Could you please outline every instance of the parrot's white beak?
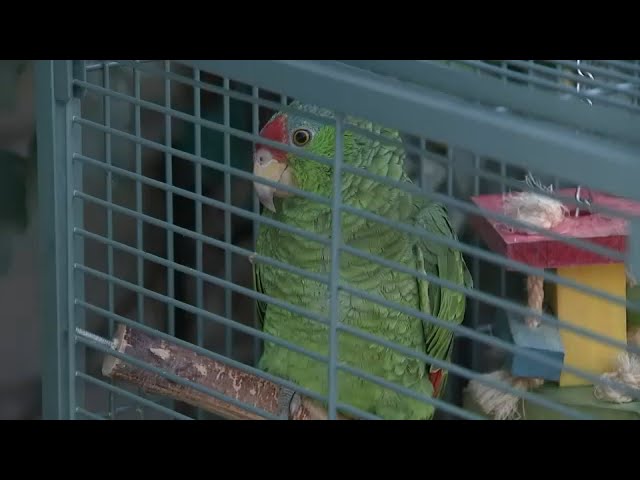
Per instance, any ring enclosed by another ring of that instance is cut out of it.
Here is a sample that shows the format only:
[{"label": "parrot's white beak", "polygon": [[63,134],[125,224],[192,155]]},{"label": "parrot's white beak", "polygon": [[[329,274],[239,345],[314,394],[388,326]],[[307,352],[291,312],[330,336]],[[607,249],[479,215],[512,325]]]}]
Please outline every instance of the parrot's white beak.
[{"label": "parrot's white beak", "polygon": [[[262,178],[289,186],[295,186],[288,165],[285,161],[277,161],[267,148],[260,148],[255,152],[254,157],[253,174]],[[254,188],[262,205],[273,212],[275,212],[274,197],[286,197],[291,195],[291,193],[258,182],[254,182]]]}]

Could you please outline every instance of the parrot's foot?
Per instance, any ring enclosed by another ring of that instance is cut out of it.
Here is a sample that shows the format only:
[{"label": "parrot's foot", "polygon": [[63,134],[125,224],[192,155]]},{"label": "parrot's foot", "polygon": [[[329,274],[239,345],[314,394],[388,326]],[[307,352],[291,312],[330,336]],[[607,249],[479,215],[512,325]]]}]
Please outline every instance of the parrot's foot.
[{"label": "parrot's foot", "polygon": [[255,263],[256,253],[254,253],[248,256],[249,263],[250,262],[253,266]]},{"label": "parrot's foot", "polygon": [[[327,410],[315,400],[303,396],[290,390],[286,391],[282,390],[280,395],[278,412],[281,419],[306,420],[328,420],[329,418]],[[350,418],[339,413],[337,413],[337,420],[349,420]]]},{"label": "parrot's foot", "polygon": [[294,391],[285,387],[282,387],[279,394],[278,399],[278,417],[281,419],[286,420],[290,418],[300,405],[300,399],[298,394]]},{"label": "parrot's foot", "polygon": [[[280,419],[285,420],[291,419],[298,420],[302,419],[307,420],[327,420],[329,419],[327,410],[323,408],[320,404],[312,399],[305,397],[288,388],[282,387],[278,396],[278,405],[277,414]],[[348,417],[338,413],[337,420],[348,420]]]}]

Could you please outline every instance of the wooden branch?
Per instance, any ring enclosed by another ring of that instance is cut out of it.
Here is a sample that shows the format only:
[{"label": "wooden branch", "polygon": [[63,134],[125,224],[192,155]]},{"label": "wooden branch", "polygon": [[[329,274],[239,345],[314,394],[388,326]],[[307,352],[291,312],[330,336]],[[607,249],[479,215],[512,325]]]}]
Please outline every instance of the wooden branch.
[{"label": "wooden branch", "polygon": [[[170,343],[124,325],[119,325],[114,339],[118,353],[123,353],[168,372],[226,395],[238,401],[278,416],[278,400],[282,390],[281,386],[251,374],[199,354],[189,349]],[[108,354],[103,363],[102,373],[107,377],[132,383],[140,387],[146,392],[166,396],[222,416],[229,419],[248,420],[261,420],[265,417],[187,386],[182,385],[146,369],[133,365]],[[288,411],[288,420],[314,420],[327,419],[327,412],[311,399],[296,395]]]}]

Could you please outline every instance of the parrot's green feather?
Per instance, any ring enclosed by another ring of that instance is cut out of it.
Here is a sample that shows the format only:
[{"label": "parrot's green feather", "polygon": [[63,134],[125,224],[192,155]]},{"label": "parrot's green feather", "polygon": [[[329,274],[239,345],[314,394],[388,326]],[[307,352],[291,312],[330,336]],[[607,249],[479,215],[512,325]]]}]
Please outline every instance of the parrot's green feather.
[{"label": "parrot's green feather", "polygon": [[[257,319],[261,328],[265,327],[264,326],[264,320],[266,312],[267,305],[264,301],[256,300]],[[254,266],[253,270],[254,288],[256,292],[264,294],[264,290],[262,284],[260,274],[259,276],[260,269]]]},{"label": "parrot's green feather", "polygon": [[[341,230],[344,243],[354,248],[438,277],[460,286],[472,287],[471,278],[461,253],[447,246],[411,236],[394,227],[343,212]],[[454,324],[462,323],[465,311],[465,295],[343,251],[340,255],[340,283],[418,310]],[[340,289],[339,296],[339,322],[441,360],[450,360],[453,341],[453,332]],[[423,228],[438,236],[455,239],[445,208],[421,197],[415,198],[399,189],[345,171],[342,186],[343,203],[397,221]],[[435,390],[428,377],[429,365],[418,359],[344,331],[338,331],[338,361],[429,397]],[[435,410],[432,405],[341,370],[338,374],[338,400],[386,419],[431,419]],[[255,290],[328,317],[330,300],[327,285],[255,260]],[[328,275],[330,264],[330,247],[264,224],[260,228],[256,249],[258,253],[309,271]],[[275,306],[258,301],[259,314],[265,332],[326,357],[329,353],[328,326]],[[344,163],[396,181],[410,182],[404,171],[405,152],[399,144],[391,146],[347,130],[344,136]],[[284,377],[324,395],[328,393],[328,364],[266,341],[260,366],[271,373]],[[331,233],[331,207],[297,196],[275,200],[276,212],[264,211],[263,215],[329,238]],[[294,155],[288,155],[288,162],[299,188],[328,197],[332,194],[332,167]],[[288,133],[302,126],[314,134],[305,150],[332,158],[335,147],[335,128],[287,114]],[[363,121],[349,118],[348,123],[398,142],[400,138],[397,132]],[[326,112],[309,106],[298,106],[304,110],[329,116]]]}]

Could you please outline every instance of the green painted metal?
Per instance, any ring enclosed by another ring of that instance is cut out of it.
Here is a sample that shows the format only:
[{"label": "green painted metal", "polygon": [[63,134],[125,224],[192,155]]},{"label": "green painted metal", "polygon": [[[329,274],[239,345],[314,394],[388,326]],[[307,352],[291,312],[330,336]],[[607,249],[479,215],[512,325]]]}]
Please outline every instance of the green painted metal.
[{"label": "green painted metal", "polygon": [[[385,75],[389,75],[404,81],[416,83],[456,97],[487,105],[509,109],[522,115],[565,125],[596,134],[619,139],[626,142],[640,142],[640,131],[635,126],[637,112],[615,109],[602,105],[589,105],[575,94],[575,88],[565,87],[556,93],[572,93],[562,96],[532,88],[524,89],[522,85],[500,81],[493,77],[481,75],[475,70],[452,71],[450,67],[433,61],[425,62],[388,60],[382,61],[359,60],[343,62],[351,65]],[[575,82],[575,75],[571,77]],[[557,80],[554,84],[558,87]]]},{"label": "green painted metal", "polygon": [[71,117],[77,103],[71,96],[70,62],[38,61],[36,67],[37,136],[39,191],[39,209],[41,236],[40,256],[42,268],[41,296],[43,323],[42,334],[43,356],[43,419],[65,419],[74,417],[74,393],[72,373],[74,368],[74,318],[72,268],[73,251],[71,229],[74,218],[72,214],[69,186],[71,175],[71,148],[69,144]]},{"label": "green painted metal", "polygon": [[[402,388],[338,362],[337,332],[348,332],[445,368],[465,379],[481,379],[478,371],[413,352],[338,322],[337,294],[341,290],[394,308],[452,330],[457,335],[559,368],[558,362],[514,346],[477,329],[480,303],[526,315],[530,311],[516,301],[476,289],[466,290],[428,274],[418,274],[424,280],[467,293],[473,325],[451,326],[432,316],[341,284],[336,267],[330,275],[313,274],[267,258],[258,259],[328,284],[330,293],[330,313],[326,317],[266,296],[233,282],[231,254],[250,257],[253,251],[231,244],[231,216],[243,217],[255,223],[279,224],[261,217],[255,198],[252,211],[231,205],[231,176],[255,180],[251,173],[234,167],[229,150],[232,135],[254,142],[259,139],[258,106],[287,109],[284,97],[281,103],[260,99],[258,89],[267,89],[337,110],[337,131],[350,128],[343,115],[362,116],[419,137],[424,151],[424,136],[473,152],[474,192],[480,191],[481,157],[488,156],[503,161],[497,180],[506,175],[505,161],[537,171],[546,171],[598,188],[640,200],[636,184],[640,175],[637,112],[609,102],[598,102],[598,94],[588,90],[593,106],[569,97],[564,86],[553,91],[516,84],[525,75],[551,75],[553,67],[508,60],[497,66],[491,62],[461,61],[458,67],[430,61],[180,61],[198,69],[186,77],[172,70],[167,60],[160,69],[143,62],[37,61],[38,170],[42,237],[43,373],[44,418],[100,418],[117,416],[114,394],[176,418],[187,417],[138,394],[86,374],[84,352],[89,348],[121,358],[180,383],[222,399],[223,395],[114,351],[84,333],[86,312],[99,315],[110,325],[110,336],[116,323],[126,324],[320,400],[319,395],[231,359],[232,329],[255,337],[254,352],[259,352],[259,341],[273,341],[326,362],[329,370],[328,416],[335,419],[338,409],[363,414],[337,400],[336,375],[340,368],[391,388]],[[232,292],[290,309],[330,327],[330,354],[325,357],[288,344],[258,330],[232,319]],[[420,230],[384,219],[357,208],[343,205],[339,195],[328,199],[292,188],[283,188],[332,206],[334,221],[343,211],[388,224],[412,234],[458,248],[473,259],[474,279],[478,276],[481,260],[596,294],[600,293],[550,273],[507,259],[476,245],[439,239]],[[169,274],[166,293],[157,293],[144,285],[140,267],[134,283],[117,277],[113,261],[117,251],[135,256],[138,267],[150,262],[196,279],[195,306],[175,298],[174,276]],[[165,137],[172,137],[172,118],[195,124],[195,154],[180,151],[170,143],[142,138],[142,109],[162,114]],[[166,306],[170,325],[165,333],[116,313],[114,290],[123,288],[135,294],[139,313],[146,297]],[[328,246],[335,268],[339,254],[347,252],[411,274],[416,272],[357,250],[340,240],[340,223],[335,221],[331,239],[278,225]],[[441,158],[448,162],[446,194],[402,184],[397,187],[437,200],[471,215],[483,212],[453,197],[452,151]],[[586,414],[533,392],[520,392],[501,381],[487,383],[570,418],[591,418]],[[133,68],[133,93],[116,92],[107,75],[99,86],[86,73],[117,68]],[[146,223],[164,229],[168,250],[166,259],[142,250],[142,226]],[[142,187],[147,185],[164,191],[167,213],[164,220],[142,213]],[[217,162],[200,157],[203,127],[223,133],[226,155]],[[254,103],[251,133],[231,127],[229,97]],[[196,165],[194,192],[173,184],[171,163],[177,155]],[[180,196],[196,202],[195,232],[174,224],[173,197]],[[205,92],[226,93],[222,123],[203,120],[200,102]],[[193,315],[197,322],[197,345],[173,338],[177,308]],[[221,240],[203,234],[203,209],[207,205],[224,211],[225,234]],[[82,206],[88,204],[104,207],[107,212],[106,238],[84,227]],[[142,148],[156,150],[166,161],[164,181],[143,176]],[[225,174],[223,200],[206,197],[201,184],[203,166]],[[203,347],[204,324],[217,321],[226,328],[224,355]],[[193,114],[176,109],[168,89],[177,82],[195,87]],[[136,181],[135,208],[114,204],[112,187],[119,177]],[[175,234],[193,239],[198,250],[192,267],[179,264],[173,255]],[[84,242],[90,240],[107,246],[106,273],[84,264]],[[105,200],[84,189],[83,166],[103,170],[107,179]],[[203,272],[203,245],[224,249],[224,275],[216,276]],[[84,281],[91,276],[108,284],[108,300],[105,308],[90,303],[84,293]],[[135,142],[135,166],[132,171],[115,162],[112,141],[117,139]],[[83,130],[105,134],[105,161],[87,155],[81,141]],[[133,132],[125,132],[111,124],[111,112],[117,100],[132,106]],[[159,104],[142,97],[141,75],[157,75],[167,88]],[[114,239],[114,216],[122,215],[135,219],[135,246]],[[103,415],[89,408],[83,392],[86,384],[109,393],[108,412]],[[207,283],[225,289],[222,315],[205,310],[203,287]],[[625,256],[574,239],[565,242],[627,261],[634,271],[640,271],[640,255],[635,247]],[[102,98],[105,114],[103,123],[82,117],[80,107],[88,94]],[[540,319],[612,345],[626,346],[542,313]],[[334,158],[314,156],[315,160],[334,165],[334,169],[374,177],[343,163],[340,140]],[[627,75],[624,65],[612,64],[617,69],[609,75],[613,80],[639,86],[635,62]],[[459,418],[481,418],[443,400],[422,399]],[[228,89],[234,79],[252,85],[252,94],[247,95]],[[205,72],[223,76],[222,87],[203,82]],[[567,366],[568,371],[597,382],[599,377]],[[608,64],[598,63],[592,69],[601,76],[608,72]],[[607,85],[585,80],[587,86],[604,90]],[[559,75],[569,81],[581,80],[573,72]],[[562,60],[555,65],[559,71],[572,65]],[[624,299],[607,296],[611,300],[630,306]],[[638,227],[633,221],[632,238],[637,238]],[[542,88],[550,80],[536,80]],[[480,74],[483,68],[496,77]],[[511,74],[508,67],[521,69]]]},{"label": "green painted metal", "polygon": [[[640,199],[635,179],[640,175],[640,164],[637,160],[640,147],[577,131],[564,125],[502,113],[494,109],[425,87],[420,87],[388,77],[384,77],[334,61],[258,61],[246,62],[219,60],[183,62],[246,82],[255,82],[259,87],[279,91],[308,102],[320,104],[328,108],[346,111],[353,115],[372,120],[414,135],[425,136],[492,158],[507,159],[511,163],[536,170],[553,172],[559,177],[567,178],[605,190],[615,184],[615,191],[630,198]],[[597,165],[610,165],[606,180],[598,171]],[[450,72],[454,80],[459,72]]]}]

